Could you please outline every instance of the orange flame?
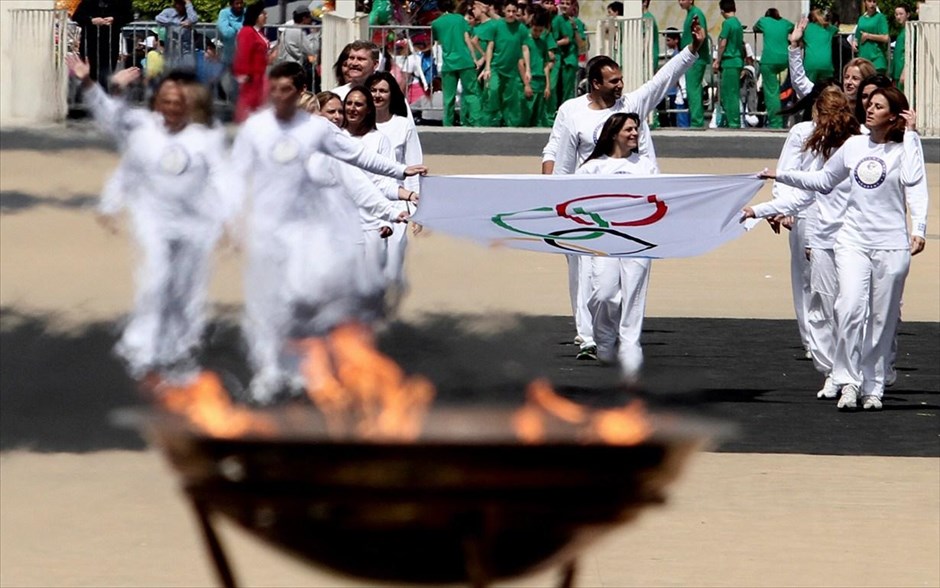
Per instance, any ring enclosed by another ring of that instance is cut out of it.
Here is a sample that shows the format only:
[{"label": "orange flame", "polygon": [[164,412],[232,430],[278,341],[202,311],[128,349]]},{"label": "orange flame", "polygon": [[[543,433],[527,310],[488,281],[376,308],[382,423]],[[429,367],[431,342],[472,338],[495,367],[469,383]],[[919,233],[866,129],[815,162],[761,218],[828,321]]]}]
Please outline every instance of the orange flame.
[{"label": "orange flame", "polygon": [[433,385],[424,377],[407,377],[397,364],[374,347],[371,336],[365,328],[357,325],[345,325],[336,329],[325,339],[307,339],[299,343],[304,355],[302,369],[307,385],[308,396],[325,416],[331,434],[347,434],[352,427],[363,438],[414,440],[420,435],[425,415],[435,392]]},{"label": "orange flame", "polygon": [[202,372],[191,384],[180,386],[162,384],[158,386],[158,401],[168,410],[186,417],[189,421],[214,437],[230,438],[239,437],[248,434],[270,434],[274,432],[274,426],[268,419],[247,409],[234,406],[216,374],[209,372]]},{"label": "orange flame", "polygon": [[594,410],[575,403],[557,394],[548,381],[544,379],[537,379],[528,385],[526,404],[512,415],[512,423],[516,436],[525,443],[541,443],[545,441],[549,418],[554,418],[566,426],[575,428],[579,438],[589,442],[596,441],[618,445],[632,445],[639,444],[650,436],[653,430],[642,402],[636,400],[624,407],[614,409]]}]

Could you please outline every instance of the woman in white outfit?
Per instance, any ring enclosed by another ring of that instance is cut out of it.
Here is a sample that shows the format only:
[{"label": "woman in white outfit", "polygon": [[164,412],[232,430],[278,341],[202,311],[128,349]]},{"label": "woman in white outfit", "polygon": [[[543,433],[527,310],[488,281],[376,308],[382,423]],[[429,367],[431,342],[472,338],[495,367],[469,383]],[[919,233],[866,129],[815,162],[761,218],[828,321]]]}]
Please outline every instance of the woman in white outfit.
[{"label": "woman in white outfit", "polygon": [[[335,291],[311,290],[309,277],[317,275],[335,278],[334,272],[348,271],[335,261],[342,260],[350,248],[349,219],[334,201],[326,201],[320,193],[324,183],[322,168],[311,168],[308,161],[316,153],[326,154],[371,172],[402,178],[425,171],[421,166],[406,167],[367,149],[322,118],[298,110],[297,103],[303,87],[303,78],[294,74],[289,63],[276,65],[269,73],[269,96],[273,107],[254,114],[240,129],[232,150],[232,168],[236,183],[232,190],[231,213],[240,209],[249,181],[251,198],[248,213],[247,265],[245,275],[245,331],[255,374],[250,392],[256,401],[267,402],[285,385],[292,374],[291,355],[285,352],[285,343],[297,334],[292,330],[310,317],[332,316],[319,303],[336,295]],[[317,223],[321,236],[311,237],[302,218]],[[341,218],[344,229],[336,231],[330,229],[331,214]],[[310,237],[323,249],[311,249]],[[313,325],[328,329],[330,320]],[[317,268],[305,268],[303,264],[319,264]]]},{"label": "woman in white outfit", "polygon": [[[649,279],[650,260],[646,258],[591,257],[591,291],[588,301],[598,358],[601,362],[618,364],[626,381],[633,384],[638,380],[643,361],[643,355],[640,343]],[[646,155],[638,152],[640,119],[637,113],[614,113],[604,124],[594,150],[577,170],[576,174],[633,175],[657,175],[659,171],[655,163]]]},{"label": "woman in white outfit", "polygon": [[[763,217],[776,215],[793,216],[804,210],[809,212],[801,222],[806,237],[793,247],[794,238],[791,234],[791,257],[809,258],[809,293],[805,315],[808,346],[816,369],[825,376],[824,386],[817,393],[817,397],[831,399],[837,396],[838,390],[831,378],[835,348],[834,302],[838,287],[833,250],[837,233],[841,227],[851,187],[851,180],[847,178],[828,194],[818,195],[814,191],[798,189],[778,181],[773,186],[774,200],[752,207],[756,216]],[[778,169],[786,171],[813,171],[822,169],[829,157],[850,137],[859,134],[859,124],[850,112],[850,105],[843,92],[833,85],[820,90],[818,86],[813,93],[817,93],[812,112],[813,120],[797,124],[790,130],[778,163]],[[794,296],[797,303],[797,287],[794,285]]]},{"label": "woman in white outfit", "polygon": [[[365,86],[371,91],[376,111],[376,123],[378,131],[387,137],[390,142],[394,158],[400,163],[408,165],[423,162],[423,152],[414,122],[409,116],[405,97],[393,76],[387,72],[376,72],[366,80]],[[388,254],[385,269],[385,277],[388,283],[390,306],[394,309],[406,289],[404,270],[404,264],[407,242],[407,225],[401,224],[393,227],[393,233],[386,241]],[[409,193],[409,199],[415,199],[420,189],[419,178],[413,177],[405,180],[404,187]],[[413,206],[407,202],[400,202],[399,207],[410,214],[414,213]]]},{"label": "woman in white outfit", "polygon": [[[129,373],[138,380],[156,376],[159,381],[186,382],[197,373],[194,352],[199,345],[205,322],[206,294],[211,254],[222,228],[223,159],[224,149],[219,135],[201,124],[191,124],[184,85],[172,79],[163,79],[154,91],[153,112],[128,107],[123,101],[111,99],[90,77],[88,65],[71,54],[66,60],[74,75],[80,79],[85,90],[85,99],[98,123],[118,140],[121,152],[120,164],[105,186],[99,211],[107,220],[127,208],[142,259],[137,271],[134,307],[115,351],[127,362]],[[133,68],[117,75],[119,84],[130,83],[140,72]]]},{"label": "woman in white outfit", "polygon": [[[354,86],[349,91],[344,101],[345,129],[354,138],[360,139],[368,149],[390,158],[396,157],[388,137],[378,129],[376,123],[377,115],[375,103],[371,93],[366,86]],[[388,278],[390,272],[397,274],[395,269],[396,249],[388,242],[394,235],[394,230],[390,224],[384,224],[378,232],[370,231],[366,233],[366,247],[372,257],[377,260],[387,287],[387,301],[388,310],[393,310],[400,299],[400,290],[395,287],[388,288],[392,283]],[[406,204],[401,200],[415,202],[418,194],[390,178],[372,174],[371,178],[381,192],[389,199],[397,203],[403,211],[407,211]]]},{"label": "woman in white outfit", "polygon": [[[834,248],[838,287],[834,308],[837,338],[832,377],[833,383],[841,388],[838,409],[853,410],[860,404],[864,410],[881,410],[885,378],[905,280],[909,269],[910,257],[923,250],[925,243],[927,204],[926,191],[912,191],[907,194],[912,220],[912,236],[907,232],[905,187],[926,185],[924,159],[919,137],[913,129],[914,117],[903,94],[894,88],[879,88],[871,94],[866,120],[871,135],[852,137],[831,157],[822,170],[797,172],[765,172],[761,175],[800,188],[828,194],[847,178],[852,182],[842,228],[836,237]],[[745,208],[744,217],[754,217],[753,209]],[[910,198],[915,192],[923,197]]]}]

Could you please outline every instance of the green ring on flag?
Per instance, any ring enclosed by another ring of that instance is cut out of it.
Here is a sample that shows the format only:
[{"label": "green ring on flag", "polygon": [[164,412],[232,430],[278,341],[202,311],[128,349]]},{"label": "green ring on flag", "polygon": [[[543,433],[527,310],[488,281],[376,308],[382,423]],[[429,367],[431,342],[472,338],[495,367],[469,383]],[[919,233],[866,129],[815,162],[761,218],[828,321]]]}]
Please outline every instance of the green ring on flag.
[{"label": "green ring on flag", "polygon": [[498,226],[507,230],[524,235],[537,237],[543,239],[548,239],[555,240],[559,239],[575,241],[597,239],[604,235],[604,231],[597,231],[578,237],[562,237],[552,234],[543,234],[525,231],[512,227],[502,219],[525,213],[534,212],[553,212],[556,210],[552,207],[540,207],[526,210],[507,213],[501,213],[494,216],[491,220]]}]

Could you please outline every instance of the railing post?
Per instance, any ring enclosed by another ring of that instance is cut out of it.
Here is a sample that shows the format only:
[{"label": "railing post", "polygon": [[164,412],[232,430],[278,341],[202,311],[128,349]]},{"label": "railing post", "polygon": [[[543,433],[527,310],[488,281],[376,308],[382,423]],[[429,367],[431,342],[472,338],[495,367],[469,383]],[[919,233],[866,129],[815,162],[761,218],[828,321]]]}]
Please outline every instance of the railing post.
[{"label": "railing post", "polygon": [[907,43],[905,49],[905,63],[907,70],[905,76],[905,92],[913,108],[917,113],[917,127],[922,136],[940,136],[940,2],[933,0],[920,3],[918,10],[919,21],[908,22],[906,26]]}]

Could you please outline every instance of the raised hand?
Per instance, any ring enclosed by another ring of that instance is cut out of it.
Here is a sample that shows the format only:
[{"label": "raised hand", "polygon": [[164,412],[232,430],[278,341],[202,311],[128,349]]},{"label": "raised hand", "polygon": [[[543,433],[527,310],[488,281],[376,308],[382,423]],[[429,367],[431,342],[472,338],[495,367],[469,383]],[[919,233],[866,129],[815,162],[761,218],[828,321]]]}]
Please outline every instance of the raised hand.
[{"label": "raised hand", "polygon": [[706,32],[700,25],[698,17],[697,16],[693,18],[692,25],[692,32],[693,38],[689,48],[693,53],[697,54],[704,43],[706,38]]},{"label": "raised hand", "polygon": [[807,17],[803,17],[795,26],[793,31],[789,36],[789,40],[792,46],[798,46],[802,40],[805,29],[809,22]]},{"label": "raised hand", "polygon": [[141,70],[137,67],[130,67],[117,72],[111,78],[111,82],[122,89],[125,88],[139,79],[141,75]]},{"label": "raised hand", "polygon": [[916,111],[912,110],[905,110],[900,113],[900,115],[906,122],[906,126],[907,130],[916,131]]},{"label": "raised hand", "polygon": [[84,81],[90,79],[90,68],[87,59],[81,59],[76,53],[70,53],[65,56],[65,61],[72,75],[81,81]]}]

